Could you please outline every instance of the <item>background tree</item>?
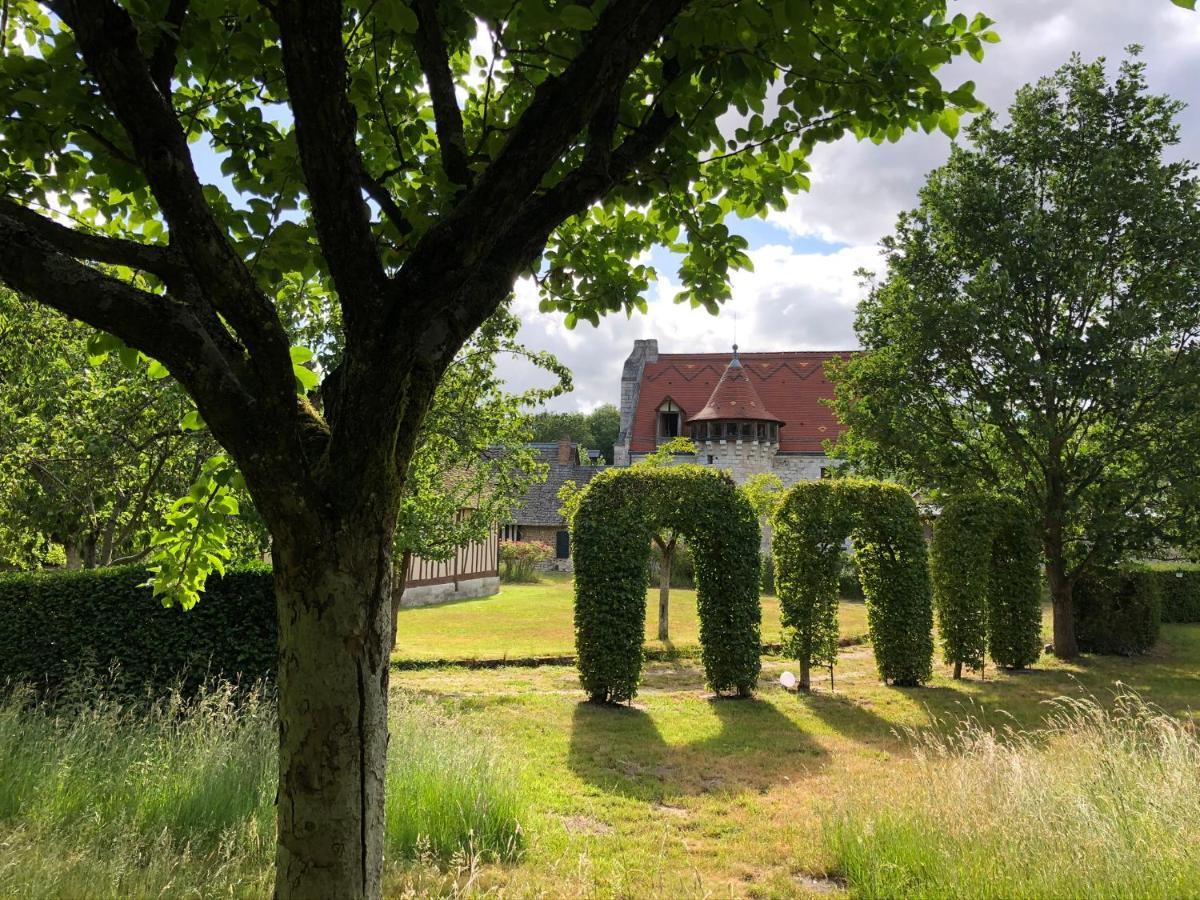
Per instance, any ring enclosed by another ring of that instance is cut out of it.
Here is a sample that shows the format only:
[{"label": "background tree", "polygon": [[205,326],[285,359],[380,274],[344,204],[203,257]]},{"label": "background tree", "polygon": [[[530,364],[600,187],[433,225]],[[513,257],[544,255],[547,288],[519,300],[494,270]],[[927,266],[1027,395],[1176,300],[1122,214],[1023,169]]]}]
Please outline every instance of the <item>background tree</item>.
[{"label": "background tree", "polygon": [[[169,379],[151,380],[139,369],[136,352],[121,359],[98,360],[88,346],[94,331],[0,287],[0,562],[18,568],[37,567],[48,543],[62,547],[65,566],[87,568],[139,561],[152,551],[152,534],[163,525],[170,502],[185,492],[218,446],[206,433],[181,430],[179,420],[194,407],[180,387]],[[265,531],[250,519],[227,534],[233,555],[257,558],[265,548]]]},{"label": "background tree", "polygon": [[[763,472],[750,475],[738,488],[747,499],[758,518],[760,531],[763,536],[764,545],[768,550],[771,542],[771,520],[784,496],[784,485],[782,479],[773,473]],[[764,593],[774,593],[775,587],[773,554],[765,551],[762,555],[762,574],[760,580],[760,587]]]},{"label": "background tree", "polygon": [[538,442],[555,442],[565,433],[574,442],[586,448],[597,449],[605,460],[611,459],[613,447],[619,436],[619,410],[612,404],[602,404],[589,413],[544,411],[534,415],[532,440]]},{"label": "background tree", "polygon": [[856,329],[865,352],[835,369],[837,412],[849,428],[837,451],[867,470],[897,474],[915,488],[956,492],[980,487],[1005,492],[1036,510],[1054,612],[1054,651],[1067,659],[1077,654],[1070,593],[1079,576],[1094,566],[1149,547],[1164,531],[1172,491],[1199,478],[1197,437],[1200,429],[1200,201],[1193,163],[1165,161],[1163,152],[1177,142],[1177,102],[1147,93],[1141,63],[1126,61],[1114,81],[1106,81],[1103,60],[1087,64],[1075,57],[1057,73],[1019,91],[1005,128],[989,113],[969,126],[970,148],[956,146],[948,163],[929,177],[917,209],[901,216],[894,236],[885,240],[889,273],[860,306]]},{"label": "background tree", "polygon": [[[596,323],[604,312],[640,310],[653,269],[626,262],[664,240],[681,255],[679,300],[714,311],[729,294],[728,273],[747,262],[745,240],[729,231],[727,216],[757,216],[807,185],[807,159],[814,145],[851,133],[882,142],[915,127],[955,129],[960,111],[976,107],[971,84],[945,89],[933,72],[962,51],[979,58],[991,21],[945,15],[945,0],[611,0],[603,4],[513,0],[414,0],[388,3],[287,0],[272,2],[11,0],[0,77],[5,116],[0,155],[0,281],[113,335],[162,364],[184,386],[240,473],[270,530],[280,616],[280,785],[276,891],[282,896],[377,896],[381,889],[391,577],[396,522],[418,435],[442,377],[472,333],[502,304],[523,272],[537,277],[545,310]],[[319,408],[307,395],[306,348],[295,357],[276,298],[290,279],[309,282],[315,302],[336,302],[345,340],[338,365],[321,373]],[[188,147],[198,143],[218,153],[227,188],[202,183]]]}]

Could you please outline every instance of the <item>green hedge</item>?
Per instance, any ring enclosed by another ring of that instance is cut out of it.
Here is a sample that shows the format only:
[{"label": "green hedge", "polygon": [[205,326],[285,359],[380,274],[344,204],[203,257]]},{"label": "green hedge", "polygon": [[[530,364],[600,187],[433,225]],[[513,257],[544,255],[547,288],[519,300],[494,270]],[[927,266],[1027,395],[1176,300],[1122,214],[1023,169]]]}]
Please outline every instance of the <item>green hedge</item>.
[{"label": "green hedge", "polygon": [[604,702],[624,702],[635,696],[641,677],[646,604],[646,574],[652,535],[657,528],[670,527],[681,533],[693,552],[702,659],[709,687],[717,693],[751,694],[760,671],[759,526],[753,511],[727,474],[690,464],[665,468],[610,469],[597,475],[585,487],[572,523],[575,577],[575,632],[581,683],[591,699]]},{"label": "green hedge", "polygon": [[970,493],[951,498],[944,506],[936,524],[929,556],[934,600],[945,662],[953,665],[955,677],[960,677],[962,666],[982,672],[987,651],[998,665],[1020,670],[1039,659],[1041,643],[1040,551],[1032,517],[1015,501],[989,494]]},{"label": "green hedge", "polygon": [[120,683],[134,689],[152,681],[180,680],[186,689],[210,677],[256,679],[272,674],[276,664],[276,615],[272,574],[268,565],[231,569],[224,577],[210,579],[200,602],[193,609],[165,608],[142,586],[149,574],[141,567],[11,574],[0,576],[0,681],[12,679],[52,688],[75,675],[82,666],[115,667]]},{"label": "green hedge", "polygon": [[807,686],[810,665],[831,665],[837,658],[837,607],[843,561],[842,545],[848,537],[854,544],[859,578],[867,605],[868,625],[880,677],[898,686],[925,683],[932,674],[932,604],[925,543],[915,503],[899,485],[848,478],[799,483],[787,491],[773,519],[773,545],[777,590],[788,648],[800,664],[802,686]]},{"label": "green hedge", "polygon": [[1162,621],[1169,623],[1200,623],[1200,568],[1171,567],[1152,570],[1159,586],[1162,608]]},{"label": "green hedge", "polygon": [[1130,655],[1145,653],[1157,642],[1161,618],[1160,581],[1155,572],[1142,568],[1127,568],[1118,570],[1105,570],[1082,576],[1074,585],[1072,594],[1077,638],[1080,649],[1086,652],[1105,654]]}]

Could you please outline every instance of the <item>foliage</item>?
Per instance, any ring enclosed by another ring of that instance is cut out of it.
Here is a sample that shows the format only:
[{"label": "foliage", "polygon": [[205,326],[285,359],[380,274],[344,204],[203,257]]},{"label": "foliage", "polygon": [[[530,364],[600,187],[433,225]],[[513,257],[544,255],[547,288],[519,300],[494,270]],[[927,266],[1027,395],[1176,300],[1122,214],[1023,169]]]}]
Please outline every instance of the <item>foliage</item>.
[{"label": "foliage", "polygon": [[501,565],[500,577],[502,582],[513,583],[529,583],[537,581],[536,568],[538,564],[550,558],[553,550],[544,542],[501,540],[499,548],[499,558]]},{"label": "foliage", "polygon": [[783,497],[784,487],[782,479],[774,473],[761,472],[752,474],[739,486],[739,490],[745,495],[761,524],[765,525],[769,523]]},{"label": "foliage", "polygon": [[1151,569],[1158,583],[1162,606],[1162,621],[1173,623],[1200,623],[1200,568],[1192,567],[1173,566]]},{"label": "foliage", "polygon": [[[177,423],[192,407],[183,391],[171,380],[146,378],[135,351],[103,361],[89,340],[92,330],[0,287],[0,567],[36,568],[47,563],[51,545],[73,567],[93,567],[134,561],[149,553],[153,531],[163,526],[171,499],[184,492],[216,445],[207,434],[182,430]],[[222,549],[245,559],[260,546],[259,535],[243,526],[223,536]]]},{"label": "foliage", "polygon": [[565,433],[575,443],[582,447],[599,449],[603,459],[609,459],[619,436],[620,414],[616,406],[610,403],[601,405],[588,413],[543,411],[534,415],[531,424],[533,432],[531,440],[538,442],[557,442]]},{"label": "foliage", "polygon": [[522,821],[527,815],[528,801],[522,792],[517,771],[492,740],[470,731],[436,703],[403,696],[392,721],[387,779],[386,824],[388,857],[407,859],[429,856],[445,862],[462,855],[481,862],[513,860],[525,845]]},{"label": "foliage", "polygon": [[1007,498],[980,493],[958,495],[945,502],[937,519],[930,554],[930,570],[934,602],[945,662],[954,664],[956,677],[963,666],[982,673],[986,651],[998,665],[1021,669],[1037,661],[1041,650],[1041,581],[1038,569],[1040,555],[1036,529],[1027,510]]},{"label": "foliage", "polygon": [[968,129],[970,146],[955,146],[948,163],[929,176],[918,208],[900,216],[895,235],[885,241],[889,270],[860,306],[855,329],[866,352],[833,367],[838,417],[850,427],[835,451],[866,471],[894,475],[918,490],[948,493],[994,489],[1029,506],[1039,524],[1055,611],[1055,652],[1070,657],[1074,650],[1069,620],[1071,584],[1091,567],[1111,564],[1127,553],[1141,552],[1171,530],[1172,490],[1200,481],[1200,406],[1194,401],[1200,386],[1200,197],[1193,163],[1163,159],[1178,142],[1177,102],[1147,93],[1142,64],[1127,60],[1114,81],[1106,80],[1103,61],[1085,63],[1076,57],[1052,76],[1019,91],[1006,126],[992,113],[977,118]]},{"label": "foliage", "polygon": [[694,554],[702,655],[707,683],[717,693],[733,691],[746,696],[754,689],[760,667],[759,532],[752,509],[727,475],[693,465],[667,467],[643,466],[602,471],[585,486],[571,525],[575,567],[575,618],[578,664],[583,688],[593,700],[615,702],[632,700],[640,683],[645,612],[645,573],[652,534],[660,527],[671,527],[688,541]]},{"label": "foliage", "polygon": [[1133,655],[1145,653],[1153,648],[1158,639],[1162,614],[1160,583],[1154,572],[1141,565],[1093,571],[1076,583],[1073,593],[1079,645],[1082,651],[1104,654]]},{"label": "foliage", "polygon": [[212,676],[253,681],[275,671],[277,650],[274,584],[269,566],[236,567],[210,583],[206,601],[190,611],[164,607],[146,586],[147,570],[137,567],[0,575],[0,681],[12,679],[54,688],[68,680],[81,666],[89,664],[103,670],[116,663],[121,681],[132,691],[149,684],[165,685],[175,678],[189,690]]},{"label": "foliage", "polygon": [[1189,775],[1200,767],[1200,737],[1187,721],[1167,715],[1132,694],[1120,694],[1111,709],[1093,699],[1059,698],[1051,702],[1047,724],[1027,731],[1009,725],[993,731],[972,718],[946,732],[931,728],[916,740],[919,772],[856,795],[825,818],[823,829],[839,874],[846,879],[852,896],[867,898],[971,896],[983,900],[1046,897],[1122,898],[1131,895],[1165,898],[1191,895],[1200,876],[1200,857],[1193,851],[1200,836],[1200,781]]},{"label": "foliage", "polygon": [[837,613],[842,546],[848,537],[853,542],[867,609],[870,634],[880,678],[899,686],[923,684],[931,678],[932,644],[932,606],[925,543],[914,501],[899,485],[847,478],[798,483],[787,491],[773,519],[776,585],[785,627],[790,633],[789,648],[801,665],[803,685],[810,665],[831,665],[836,661]]},{"label": "foliage", "polygon": [[[669,587],[674,588],[694,589],[696,585],[695,578],[694,557],[690,548],[686,541],[680,538],[676,542],[671,554]],[[649,561],[648,576],[650,585],[659,584],[662,562],[661,554],[652,554]]]}]

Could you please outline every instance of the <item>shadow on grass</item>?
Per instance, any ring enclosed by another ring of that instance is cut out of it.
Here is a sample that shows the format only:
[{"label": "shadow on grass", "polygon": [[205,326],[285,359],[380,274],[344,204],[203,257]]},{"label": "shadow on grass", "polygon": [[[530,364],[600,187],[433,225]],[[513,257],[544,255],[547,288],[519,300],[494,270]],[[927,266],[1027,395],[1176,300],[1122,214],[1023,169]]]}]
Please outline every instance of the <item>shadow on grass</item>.
[{"label": "shadow on grass", "polygon": [[662,716],[671,720],[672,731],[697,733],[697,739],[668,744],[653,717],[639,708],[580,703],[573,712],[568,764],[579,777],[602,791],[648,801],[748,788],[763,790],[787,777],[802,776],[826,762],[826,751],[770,702],[760,699],[713,698],[695,704],[695,712],[670,710]]}]

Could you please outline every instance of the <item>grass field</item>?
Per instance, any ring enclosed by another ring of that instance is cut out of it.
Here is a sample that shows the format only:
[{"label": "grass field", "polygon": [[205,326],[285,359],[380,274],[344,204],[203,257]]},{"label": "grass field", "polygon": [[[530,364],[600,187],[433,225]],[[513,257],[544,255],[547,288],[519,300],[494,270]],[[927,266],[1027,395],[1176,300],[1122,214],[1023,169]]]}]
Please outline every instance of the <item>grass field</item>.
[{"label": "grass field", "polygon": [[[497,596],[428,607],[404,609],[398,615],[395,660],[486,660],[566,656],[574,654],[573,584],[569,576],[549,573],[536,585],[504,585]],[[695,590],[675,588],[671,590],[670,628],[671,640],[668,646],[656,639],[658,594],[656,588],[647,591],[646,646],[650,650],[687,649],[698,647],[698,622]],[[840,609],[841,635],[845,642],[860,642],[867,634],[865,606],[862,602],[845,602]],[[762,597],[762,641],[776,644],[780,639],[778,600],[771,596]]]},{"label": "grass field", "polygon": [[[1200,896],[1200,721],[1191,708],[1200,697],[1200,626],[1166,626],[1156,651],[1139,659],[1087,657],[1072,665],[1044,658],[1032,671],[953,681],[939,660],[932,684],[915,690],[880,685],[868,644],[843,647],[833,691],[824,679],[808,697],[787,693],[778,684],[788,661],[768,656],[753,700],[714,700],[705,689],[698,660],[688,654],[648,663],[642,691],[629,707],[588,705],[570,665],[477,668],[449,665],[393,672],[393,766],[400,777],[413,747],[435,748],[408,775],[409,797],[447,794],[437,781],[469,772],[476,782],[452,804],[472,811],[481,835],[496,821],[498,843],[520,848],[516,857],[502,862],[469,852],[415,856],[393,843],[387,869],[388,896],[585,897],[701,897]],[[220,761],[269,775],[271,742],[256,715],[245,732],[217,721],[211,741],[182,728],[171,752],[187,764],[175,778],[170,766],[106,762],[104,753],[135,762],[146,733],[134,721],[88,738],[88,724],[64,723],[75,744],[64,745],[53,729],[0,728],[0,782],[46,758],[68,793],[47,792],[42,819],[30,820],[15,792],[0,801],[0,896],[64,897],[86,884],[96,896],[263,896],[270,887],[270,777],[252,778],[259,802],[197,815],[194,800],[230,783]],[[561,582],[506,590],[497,598],[402,613],[401,657],[553,655],[571,650],[570,585]],[[695,640],[694,599],[675,591],[673,627],[681,644]],[[94,802],[68,777],[73,770],[118,785]],[[1096,712],[1065,726],[1063,698],[1097,698]],[[55,762],[73,746],[98,748],[94,763],[63,768]],[[861,604],[843,604],[843,634],[866,631]],[[171,802],[197,820],[164,814],[152,803],[169,789]],[[1126,698],[1131,691],[1168,713],[1158,719]],[[770,640],[776,611],[764,601],[764,635]],[[1105,719],[1104,707],[1135,710]],[[410,802],[409,822],[427,814]],[[420,844],[411,828],[397,839]]]}]

